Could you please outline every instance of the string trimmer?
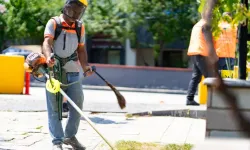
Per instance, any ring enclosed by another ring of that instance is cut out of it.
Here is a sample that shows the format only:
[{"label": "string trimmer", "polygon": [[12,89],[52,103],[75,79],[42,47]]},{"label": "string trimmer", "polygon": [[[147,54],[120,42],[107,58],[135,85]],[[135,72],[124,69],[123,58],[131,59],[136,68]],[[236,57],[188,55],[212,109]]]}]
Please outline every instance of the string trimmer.
[{"label": "string trimmer", "polygon": [[[97,130],[93,122],[86,116],[84,114],[82,111],[72,100],[61,88],[61,86],[68,86],[82,81],[82,80],[86,75],[87,72],[84,72],[82,79],[73,83],[67,84],[63,84],[59,82],[59,81],[52,77],[52,73],[48,67],[46,63],[46,60],[43,54],[37,53],[32,53],[27,56],[26,61],[24,65],[26,70],[28,71],[36,78],[45,76],[47,78],[46,85],[46,89],[50,92],[54,94],[55,94],[59,92],[65,97],[72,106],[89,124],[102,138],[110,147],[112,149],[114,149],[110,142]],[[118,103],[121,109],[125,108],[126,104],[126,102],[123,96],[117,91],[113,85],[112,85],[107,81],[98,73],[97,72],[95,66],[92,66],[92,71],[94,71],[101,79],[105,81],[107,85],[111,87],[111,88],[115,93],[117,97],[118,101]]]}]

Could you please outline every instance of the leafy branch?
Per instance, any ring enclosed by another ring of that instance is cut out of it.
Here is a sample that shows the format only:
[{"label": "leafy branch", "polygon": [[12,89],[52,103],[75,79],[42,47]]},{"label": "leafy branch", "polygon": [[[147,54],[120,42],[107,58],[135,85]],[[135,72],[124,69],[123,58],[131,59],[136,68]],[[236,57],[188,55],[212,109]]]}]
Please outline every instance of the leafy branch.
[{"label": "leafy branch", "polygon": [[[228,22],[231,23],[232,27],[234,27],[238,25],[238,24],[242,24],[246,23],[246,19],[250,17],[250,13],[247,9],[245,5],[241,4],[239,0],[218,0],[218,2],[214,8],[212,14],[212,31],[213,35],[215,38],[218,37],[221,32],[221,30],[218,26],[219,22],[223,21],[223,20]],[[201,0],[200,3],[198,11],[201,13],[204,11],[205,3],[206,5],[207,0]],[[222,17],[223,12],[230,12],[232,15],[232,19],[226,16]]]}]

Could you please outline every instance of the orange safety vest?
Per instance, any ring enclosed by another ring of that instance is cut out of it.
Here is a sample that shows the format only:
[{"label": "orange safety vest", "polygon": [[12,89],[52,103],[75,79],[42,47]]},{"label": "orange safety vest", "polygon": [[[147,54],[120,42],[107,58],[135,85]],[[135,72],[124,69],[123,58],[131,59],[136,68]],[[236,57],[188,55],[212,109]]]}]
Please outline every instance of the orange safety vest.
[{"label": "orange safety vest", "polygon": [[208,56],[208,47],[206,43],[204,35],[202,31],[202,27],[205,23],[205,22],[202,18],[200,21],[195,24],[192,30],[191,35],[188,51],[187,55],[191,56],[193,55],[197,55]]},{"label": "orange safety vest", "polygon": [[222,31],[217,40],[216,38],[215,45],[216,52],[218,56],[218,57],[222,57],[235,58],[235,54],[237,41],[237,27],[232,27],[229,23],[225,22],[221,22],[219,25],[219,26]]}]

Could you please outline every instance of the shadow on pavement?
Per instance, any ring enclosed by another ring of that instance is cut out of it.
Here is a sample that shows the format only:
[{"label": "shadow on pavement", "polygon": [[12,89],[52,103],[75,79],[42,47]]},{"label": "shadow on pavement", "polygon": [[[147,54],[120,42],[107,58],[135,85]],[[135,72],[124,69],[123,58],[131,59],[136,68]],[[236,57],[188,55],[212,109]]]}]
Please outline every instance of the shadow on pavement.
[{"label": "shadow on pavement", "polygon": [[[106,119],[99,117],[89,117],[89,118],[93,123],[100,124],[127,124],[127,122],[117,122],[112,120]],[[86,120],[83,118],[81,118],[81,120]]]}]

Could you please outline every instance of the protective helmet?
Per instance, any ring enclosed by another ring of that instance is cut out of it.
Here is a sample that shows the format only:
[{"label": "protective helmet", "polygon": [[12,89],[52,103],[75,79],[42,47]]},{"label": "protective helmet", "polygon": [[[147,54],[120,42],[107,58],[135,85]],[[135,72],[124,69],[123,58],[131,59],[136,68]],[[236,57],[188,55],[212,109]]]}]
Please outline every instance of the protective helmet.
[{"label": "protective helmet", "polygon": [[73,20],[80,20],[82,17],[88,5],[88,4],[87,0],[67,0],[62,11],[62,13],[68,17]]}]

